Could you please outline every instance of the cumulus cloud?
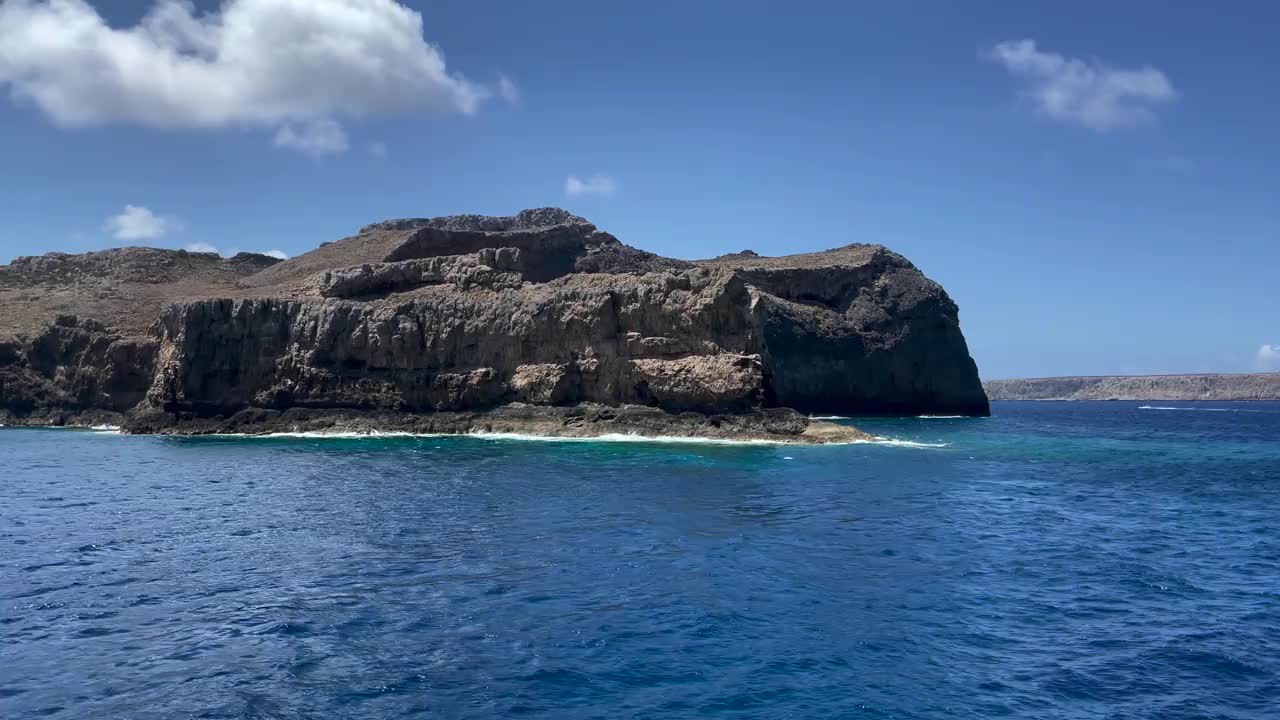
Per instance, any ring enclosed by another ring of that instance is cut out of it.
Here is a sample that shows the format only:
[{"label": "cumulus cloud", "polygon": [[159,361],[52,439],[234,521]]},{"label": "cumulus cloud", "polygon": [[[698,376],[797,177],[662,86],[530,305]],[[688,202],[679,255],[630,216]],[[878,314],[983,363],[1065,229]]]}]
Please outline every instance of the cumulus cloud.
[{"label": "cumulus cloud", "polygon": [[1280,344],[1264,344],[1259,349],[1257,353],[1257,364],[1260,369],[1267,370],[1280,370]]},{"label": "cumulus cloud", "polygon": [[171,220],[158,216],[145,206],[127,205],[122,212],[107,219],[104,226],[106,231],[118,240],[148,240],[160,238],[169,232],[173,227],[175,223]]},{"label": "cumulus cloud", "polygon": [[296,150],[317,157],[328,154],[344,153],[349,147],[346,133],[339,123],[330,119],[317,119],[295,124],[285,124],[277,132],[273,141],[276,147]]},{"label": "cumulus cloud", "polygon": [[471,114],[495,92],[505,96],[514,83],[500,81],[497,90],[471,82],[447,68],[442,52],[424,39],[421,14],[393,0],[226,0],[214,11],[200,14],[189,0],[157,0],[137,25],[113,29],[86,0],[1,0],[0,5],[0,83],[18,101],[36,106],[57,124],[68,127],[121,123],[163,128],[196,128],[254,125],[280,129],[286,146],[310,152],[339,147],[336,119],[408,113]]},{"label": "cumulus cloud", "polygon": [[196,253],[217,254],[218,252],[216,246],[202,242],[197,242],[186,245],[184,249],[189,252]]},{"label": "cumulus cloud", "polygon": [[1179,95],[1163,71],[1150,66],[1135,68],[1113,68],[1099,60],[1072,58],[1038,49],[1033,39],[1001,42],[983,54],[986,59],[1003,65],[1010,74],[1024,83],[1025,96],[1040,113],[1054,120],[1079,125],[1098,131],[1106,131],[1143,125],[1154,120],[1156,109],[1175,101]]},{"label": "cumulus cloud", "polygon": [[574,176],[568,177],[565,184],[565,191],[568,196],[594,195],[603,196],[613,195],[618,188],[613,178],[601,174],[585,179]]}]

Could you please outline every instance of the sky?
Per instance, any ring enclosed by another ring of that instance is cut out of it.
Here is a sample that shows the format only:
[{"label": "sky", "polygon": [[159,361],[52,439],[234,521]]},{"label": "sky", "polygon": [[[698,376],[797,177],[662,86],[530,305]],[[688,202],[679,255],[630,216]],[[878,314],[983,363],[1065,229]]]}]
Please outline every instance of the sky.
[{"label": "sky", "polygon": [[17,256],[134,245],[295,255],[381,219],[465,213],[508,214],[528,207],[563,206],[630,244],[666,255],[696,259],[746,249],[769,255],[815,251],[857,242],[881,243],[907,256],[957,300],[966,337],[983,377],[1280,370],[1280,44],[1274,43],[1280,4],[1143,2],[682,1],[267,0],[0,0],[0,263]]}]

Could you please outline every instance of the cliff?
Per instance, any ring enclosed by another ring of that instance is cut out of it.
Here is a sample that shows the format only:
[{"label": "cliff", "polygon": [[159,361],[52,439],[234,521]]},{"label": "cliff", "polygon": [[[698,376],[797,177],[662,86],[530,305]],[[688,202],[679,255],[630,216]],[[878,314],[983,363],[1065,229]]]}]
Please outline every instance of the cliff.
[{"label": "cliff", "polygon": [[1280,400],[1280,373],[1263,374],[1226,374],[1072,377],[1002,380],[985,382],[986,391],[992,400],[1124,400],[1147,401],[1225,401]]},{"label": "cliff", "polygon": [[632,248],[563,210],[543,208],[504,218],[461,216],[383,222],[288,261],[136,249],[25,259],[0,268],[0,339],[0,397],[8,422],[57,423],[116,415],[134,432],[215,432],[346,427],[407,429],[421,432],[522,431],[575,435],[632,432],[821,442],[856,438],[852,429],[810,421],[806,414],[987,414],[988,406],[950,298],[904,258],[880,246],[855,245],[820,253],[770,259],[747,253],[702,261],[674,260]]}]

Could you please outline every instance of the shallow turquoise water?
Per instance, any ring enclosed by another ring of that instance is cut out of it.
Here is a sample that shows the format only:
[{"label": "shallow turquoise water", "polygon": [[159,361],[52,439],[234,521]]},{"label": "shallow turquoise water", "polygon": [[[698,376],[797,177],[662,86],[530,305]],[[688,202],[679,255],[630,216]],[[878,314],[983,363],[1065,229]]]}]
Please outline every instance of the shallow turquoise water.
[{"label": "shallow turquoise water", "polygon": [[124,718],[649,717],[812,718],[1275,718],[1280,696],[1280,404],[1177,404],[1186,410],[1139,409],[1140,403],[997,404],[993,419],[865,420],[858,425],[893,438],[937,447],[872,445],[814,448],[449,439],[150,438],[77,431],[0,431],[0,717]]}]

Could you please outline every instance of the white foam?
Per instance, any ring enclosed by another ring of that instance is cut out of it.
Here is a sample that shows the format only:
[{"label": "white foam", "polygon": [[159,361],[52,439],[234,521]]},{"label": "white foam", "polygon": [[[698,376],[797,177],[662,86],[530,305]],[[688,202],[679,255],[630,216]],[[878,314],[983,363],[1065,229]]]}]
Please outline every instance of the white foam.
[{"label": "white foam", "polygon": [[627,433],[613,433],[587,437],[564,437],[535,435],[516,433],[493,433],[477,432],[464,435],[478,439],[547,442],[607,442],[630,443],[676,444],[745,445],[793,445],[785,441],[761,439],[736,439],[676,436],[650,436]]},{"label": "white foam", "polygon": [[811,416],[810,419],[813,420],[835,421],[838,420],[848,420],[853,418],[846,416],[830,415],[828,416]]},{"label": "white foam", "polygon": [[[707,445],[736,446],[795,446],[799,444],[780,440],[758,439],[736,439],[681,436],[654,436],[618,433],[581,437],[570,437],[512,433],[475,432],[469,433],[423,433],[364,431],[298,431],[261,434],[226,433],[193,437],[226,437],[258,439],[330,439],[417,438],[466,438],[482,440],[499,441],[566,443],[596,443],[600,442],[625,443]],[[926,448],[948,447],[949,443],[926,443],[888,438],[877,437],[869,440],[855,440],[842,443],[830,443],[826,445],[844,445],[867,444],[901,447]]]},{"label": "white foam", "polygon": [[737,440],[733,439],[675,436],[651,436],[618,433],[584,437],[572,437],[509,433],[476,432],[464,433],[418,433],[370,430],[366,431],[300,431],[257,434],[237,433],[220,433],[192,437],[226,437],[260,439],[363,439],[386,438],[466,438],[486,440],[543,442],[608,442],[737,445],[772,445],[793,444],[782,441],[755,439]]},{"label": "white foam", "polygon": [[[599,442],[743,446],[804,446],[797,443],[780,440],[758,439],[734,439],[687,436],[651,436],[629,433],[615,433],[584,437],[569,437],[508,433],[473,432],[464,434],[447,435],[453,437],[466,437],[480,439],[531,442]],[[856,440],[834,443],[825,443],[826,446],[841,445],[872,444],[907,447],[935,448],[948,447],[949,443],[933,444],[877,437],[871,440]],[[441,435],[430,435],[424,437],[441,437]]]},{"label": "white foam", "polygon": [[270,439],[286,438],[303,439],[355,439],[388,438],[433,437],[443,437],[443,434],[417,434],[406,432],[369,430],[367,431],[299,431],[258,434],[228,433],[214,434],[215,437],[240,437]]},{"label": "white foam", "polygon": [[26,426],[31,429],[48,430],[62,430],[87,432],[92,432],[104,434],[122,434],[120,426],[112,425],[86,425],[68,424],[66,425],[38,425]]},{"label": "white foam", "polygon": [[[258,434],[238,433],[225,433],[177,437],[209,437],[263,439],[310,439],[327,440],[393,438],[447,438],[452,437],[499,441],[568,443],[573,442],[584,443],[599,442],[739,446],[761,446],[798,445],[787,441],[762,439],[734,439],[679,436],[650,436],[635,434],[614,433],[588,437],[566,437],[511,433],[474,432],[470,433],[414,433],[398,431],[369,430],[365,431],[299,431]],[[842,443],[828,443],[828,445],[847,445],[862,444],[917,448],[948,448],[950,443],[928,443],[880,437],[867,440],[855,440]],[[88,426],[54,426],[49,429],[74,429],[91,431],[96,433],[118,435],[122,434],[120,426],[108,425]]]},{"label": "white foam", "polygon": [[922,448],[943,448],[950,447],[951,443],[929,443],[889,438],[875,438],[877,439],[859,442],[867,444],[872,444],[899,447]]},{"label": "white foam", "polygon": [[[298,431],[257,434],[241,433],[224,433],[178,437],[207,437],[265,439],[307,439],[328,440],[394,438],[463,438],[496,441],[567,443],[620,443],[749,446],[796,446],[800,444],[781,440],[712,438],[691,436],[652,436],[628,433],[614,433],[595,436],[573,437],[510,433],[481,432],[459,433],[414,433],[399,431]],[[825,445],[859,445],[863,444],[917,448],[948,448],[950,443],[926,443],[881,437],[865,440],[853,440],[841,443],[829,443]]]},{"label": "white foam", "polygon": [[963,415],[921,415],[915,417],[918,419],[964,419],[968,417]]}]

